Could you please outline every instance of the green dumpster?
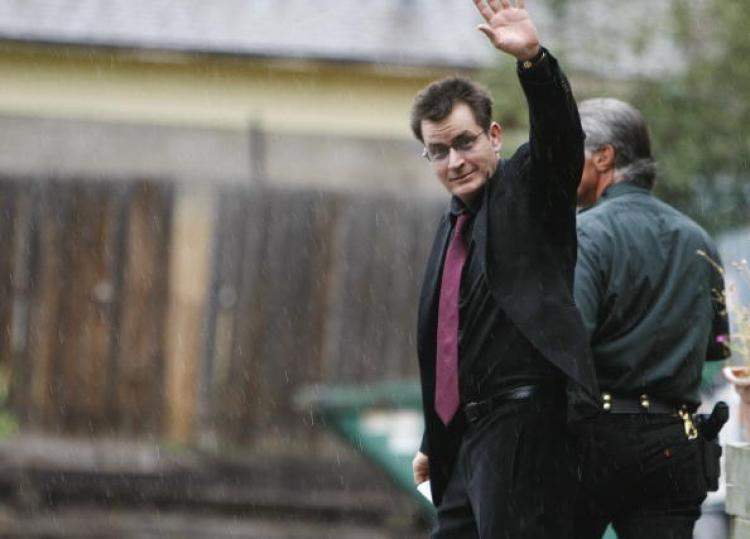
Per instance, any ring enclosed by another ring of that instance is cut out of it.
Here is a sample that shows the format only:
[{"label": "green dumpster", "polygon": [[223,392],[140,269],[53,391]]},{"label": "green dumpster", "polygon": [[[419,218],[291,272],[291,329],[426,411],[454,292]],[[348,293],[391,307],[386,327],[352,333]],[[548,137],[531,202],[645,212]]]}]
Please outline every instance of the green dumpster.
[{"label": "green dumpster", "polygon": [[358,386],[314,386],[306,387],[296,395],[295,403],[298,408],[306,410],[314,409],[334,432],[382,469],[397,485],[416,499],[425,517],[430,520],[434,519],[435,512],[434,505],[417,491],[413,483],[411,462],[420,445],[423,426],[421,392],[418,381],[400,381]]}]

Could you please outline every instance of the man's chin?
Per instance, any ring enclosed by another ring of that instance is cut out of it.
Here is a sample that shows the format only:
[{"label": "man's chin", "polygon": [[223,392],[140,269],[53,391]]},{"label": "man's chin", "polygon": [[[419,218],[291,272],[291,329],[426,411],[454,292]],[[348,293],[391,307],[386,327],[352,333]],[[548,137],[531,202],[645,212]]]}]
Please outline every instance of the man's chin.
[{"label": "man's chin", "polygon": [[471,182],[469,183],[461,184],[452,189],[452,194],[465,201],[472,199],[481,191],[483,184],[476,182]]}]

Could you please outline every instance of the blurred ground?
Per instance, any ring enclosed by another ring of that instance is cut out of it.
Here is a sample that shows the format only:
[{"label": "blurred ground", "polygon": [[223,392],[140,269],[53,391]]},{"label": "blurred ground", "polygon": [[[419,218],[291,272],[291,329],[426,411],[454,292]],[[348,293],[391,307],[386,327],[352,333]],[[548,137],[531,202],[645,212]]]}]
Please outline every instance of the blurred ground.
[{"label": "blurred ground", "polygon": [[0,442],[0,537],[11,539],[131,539],[172,538],[199,539],[240,537],[252,539],[380,539],[425,537],[426,526],[419,516],[417,504],[407,495],[397,490],[373,468],[366,463],[344,458],[328,463],[303,461],[287,458],[261,461],[250,457],[228,458],[182,451],[167,452],[156,444],[113,441],[85,441],[28,435]]},{"label": "blurred ground", "polygon": [[223,539],[228,538],[263,539],[391,539],[397,537],[407,539],[425,538],[426,532],[389,530],[383,526],[342,523],[309,522],[302,520],[289,521],[277,519],[223,517],[214,515],[203,515],[181,511],[152,512],[119,510],[83,509],[78,508],[40,515],[26,516],[4,512],[0,517],[0,527],[3,537],[9,539],[73,538],[78,539],[149,539],[153,538],[170,539]]}]

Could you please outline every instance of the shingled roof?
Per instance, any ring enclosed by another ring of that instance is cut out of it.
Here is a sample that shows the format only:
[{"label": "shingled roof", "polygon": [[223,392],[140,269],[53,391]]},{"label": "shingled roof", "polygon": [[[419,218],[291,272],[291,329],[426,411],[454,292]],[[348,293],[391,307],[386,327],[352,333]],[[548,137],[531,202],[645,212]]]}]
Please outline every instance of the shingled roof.
[{"label": "shingled roof", "polygon": [[[0,40],[70,44],[282,58],[300,58],[395,65],[458,68],[478,68],[491,64],[497,56],[484,37],[474,28],[481,18],[470,0],[0,0]],[[665,24],[670,3],[650,0],[583,0],[555,5],[543,0],[527,2],[545,43],[557,53],[564,53],[569,67],[615,78],[637,75],[656,75],[680,69],[683,63]]]},{"label": "shingled roof", "polygon": [[274,57],[319,59],[403,65],[476,68],[492,60],[493,54],[484,37],[473,28],[480,18],[472,2],[435,0],[90,0],[0,0],[0,39],[67,44],[77,44]]}]

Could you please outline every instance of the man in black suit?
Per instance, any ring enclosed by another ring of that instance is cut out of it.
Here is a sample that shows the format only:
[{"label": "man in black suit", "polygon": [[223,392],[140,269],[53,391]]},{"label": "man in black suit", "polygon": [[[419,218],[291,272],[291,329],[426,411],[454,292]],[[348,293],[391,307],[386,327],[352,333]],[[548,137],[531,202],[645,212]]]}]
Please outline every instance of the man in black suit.
[{"label": "man in black suit", "polygon": [[576,257],[575,198],[584,160],[583,134],[570,86],[551,54],[540,45],[538,34],[521,1],[474,0],[486,23],[479,26],[496,48],[518,59],[518,75],[529,105],[530,139],[507,161],[498,159],[502,136],[501,126],[492,120],[491,100],[484,88],[457,76],[432,83],[416,96],[411,125],[438,180],[452,194],[450,206],[440,222],[424,280],[419,309],[418,344],[425,422],[423,443],[413,462],[415,482],[429,481],[439,516],[433,538],[571,537],[572,505],[576,489],[576,459],[566,424],[596,414],[598,395],[583,325],[571,295]]}]

